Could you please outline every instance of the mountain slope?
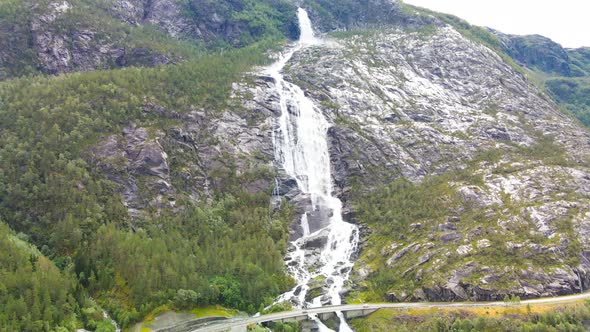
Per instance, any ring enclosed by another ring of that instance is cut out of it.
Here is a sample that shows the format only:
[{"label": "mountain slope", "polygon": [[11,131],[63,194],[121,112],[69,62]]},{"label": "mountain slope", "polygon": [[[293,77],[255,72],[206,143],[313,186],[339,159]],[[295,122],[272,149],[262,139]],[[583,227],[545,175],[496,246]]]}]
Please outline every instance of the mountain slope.
[{"label": "mountain slope", "polygon": [[[272,112],[261,108],[249,113],[240,103],[250,98],[239,85],[252,85],[253,78],[242,79],[242,74],[257,64],[266,63],[264,51],[279,45],[278,40],[298,33],[292,29],[294,7],[285,1],[181,1],[79,1],[5,1],[0,3],[1,27],[0,70],[3,81],[0,85],[0,214],[10,227],[23,233],[62,269],[74,269],[76,303],[84,308],[90,293],[124,327],[143,317],[157,306],[188,307],[206,304],[222,304],[252,312],[272,302],[272,298],[291,284],[282,263],[291,211],[288,206],[269,206],[274,170],[270,165],[272,154]],[[200,46],[210,49],[244,46],[240,51],[223,51],[204,56]],[[155,69],[92,70],[130,66],[153,66],[171,64]],[[77,313],[75,325],[93,328],[92,324]],[[53,78],[40,75],[79,72]],[[39,76],[14,79],[31,73]]]},{"label": "mountain slope", "polygon": [[282,0],[204,1],[165,0],[147,1],[107,0],[21,1],[10,0],[0,3],[0,33],[7,36],[0,43],[0,79],[38,73],[56,74],[67,72],[135,66],[153,66],[181,61],[193,58],[205,48],[242,47],[267,38],[277,39],[294,36],[298,33],[295,22],[295,8],[290,2]]},{"label": "mountain slope", "polygon": [[[75,285],[65,290],[80,308],[88,308],[88,293],[125,328],[161,305],[179,309],[208,304],[221,304],[254,313],[292,285],[282,261],[288,240],[299,232],[296,225],[304,199],[273,162],[273,129],[280,110],[272,79],[260,75],[257,66],[270,63],[266,52],[285,46],[279,41],[297,35],[293,3],[282,1],[184,1],[81,0],[36,2],[4,1],[0,5],[0,54],[0,159],[0,216],[14,231],[24,233]],[[399,2],[317,0],[306,4],[314,23],[323,33],[338,28],[350,30],[331,33],[332,42],[296,53],[285,69],[285,78],[302,86],[330,120],[330,148],[336,192],[344,201],[347,219],[358,223],[363,230],[363,248],[353,274],[350,298],[377,300],[500,298],[506,293],[530,297],[575,292],[590,285],[587,262],[589,132],[558,110],[552,101],[526,79],[486,31],[452,17],[418,11]],[[94,328],[82,309],[73,313],[72,325]],[[278,174],[282,186],[273,189]]]},{"label": "mountain slope", "polygon": [[[0,84],[2,129],[0,137],[0,214],[11,228],[29,235],[32,242],[61,267],[74,269],[81,302],[89,292],[124,327],[142,318],[158,305],[185,306],[221,304],[254,312],[262,304],[266,304],[291,282],[285,275],[282,258],[290,211],[286,208],[271,212],[269,205],[273,171],[268,165],[273,142],[262,133],[268,118],[265,113],[245,113],[231,98],[232,83],[241,81],[241,73],[264,59],[265,45],[219,56],[210,56],[180,65],[154,69],[136,68],[114,71],[100,71],[48,78],[38,77],[7,81]],[[187,293],[195,295],[187,299],[180,295]]]},{"label": "mountain slope", "polygon": [[499,39],[505,52],[519,63],[529,68],[538,70],[545,73],[568,77],[585,76],[587,73],[577,66],[571,61],[567,50],[562,47],[548,38],[538,35],[519,36],[517,35],[507,35],[497,31],[491,30]]},{"label": "mountain slope", "polygon": [[100,1],[3,1],[0,5],[0,14],[1,19],[0,31],[5,37],[1,42],[0,61],[0,79],[40,73],[56,74],[66,72],[111,68],[129,65],[154,65],[168,63],[189,57],[194,52],[193,47],[169,38],[163,33],[145,26],[133,27],[114,20],[100,5]]},{"label": "mountain slope", "polygon": [[481,44],[467,39],[450,26],[430,26],[416,31],[390,30],[353,33],[331,43],[296,54],[287,71],[288,77],[306,90],[334,125],[329,131],[335,180],[351,211],[352,220],[366,226],[365,243],[355,269],[357,287],[351,296],[367,300],[431,300],[502,299],[507,293],[524,297],[547,296],[575,292],[588,287],[590,267],[585,256],[589,245],[585,236],[590,221],[587,207],[589,183],[590,134],[558,110],[553,102],[497,54]]},{"label": "mountain slope", "polygon": [[545,37],[535,35],[531,36],[520,36],[508,35],[492,30],[499,40],[503,50],[517,62],[532,71],[531,76],[545,86],[558,105],[571,112],[586,126],[590,126],[590,100],[588,92],[590,88],[590,48],[567,49]]},{"label": "mountain slope", "polygon": [[73,330],[78,326],[77,319],[82,318],[86,321],[87,325],[95,328],[99,324],[111,325],[107,322],[102,322],[102,313],[98,311],[88,303],[82,308],[72,295],[75,291],[75,279],[70,271],[61,271],[48,259],[41,254],[36,248],[29,245],[21,239],[27,237],[21,233],[19,238],[12,233],[5,224],[0,222],[0,249],[2,253],[0,257],[0,295],[0,305],[2,309],[0,313],[0,331],[32,331],[64,329]]},{"label": "mountain slope", "polygon": [[[0,79],[40,73],[51,74],[133,66],[153,66],[177,62],[193,58],[195,54],[207,49],[221,49],[241,47],[266,39],[296,38],[298,34],[294,3],[286,0],[226,0],[220,1],[198,0],[58,0],[29,1],[8,0],[0,3],[0,33],[7,36],[0,41]],[[315,22],[325,30],[394,23],[421,24],[419,20],[400,11],[398,3],[385,1],[371,1],[367,2],[320,0],[308,3],[313,10]]]}]

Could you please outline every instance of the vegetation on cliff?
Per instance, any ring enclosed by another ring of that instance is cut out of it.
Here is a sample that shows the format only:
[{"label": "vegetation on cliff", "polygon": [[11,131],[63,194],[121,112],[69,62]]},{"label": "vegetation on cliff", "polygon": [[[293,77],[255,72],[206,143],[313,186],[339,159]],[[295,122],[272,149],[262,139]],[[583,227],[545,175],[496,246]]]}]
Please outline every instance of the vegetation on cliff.
[{"label": "vegetation on cliff", "polygon": [[587,322],[590,317],[590,303],[584,302],[553,306],[527,306],[509,303],[504,307],[487,307],[461,310],[411,309],[406,311],[390,309],[382,309],[365,318],[357,319],[352,322],[352,326],[359,332],[380,331],[416,331],[459,332],[482,331],[515,332],[523,332],[536,331],[540,332],[567,331],[587,331]]},{"label": "vegetation on cliff", "polygon": [[[270,184],[251,191],[242,184],[274,177],[273,169],[243,172],[234,165],[267,159],[260,155],[226,155],[211,162],[212,194],[194,199],[184,192],[173,208],[147,209],[140,219],[130,217],[115,181],[109,180],[96,164],[91,148],[128,127],[143,127],[151,137],[180,125],[184,114],[200,112],[215,120],[228,110],[242,112],[241,106],[232,102],[232,83],[241,81],[245,72],[268,61],[264,52],[297,35],[294,4],[284,0],[181,1],[181,19],[191,23],[172,38],[165,26],[177,21],[137,22],[132,24],[112,11],[114,1],[82,0],[60,1],[0,1],[0,35],[0,61],[0,157],[0,299],[0,331],[73,330],[80,327],[107,331],[111,328],[91,296],[125,328],[162,304],[180,310],[214,303],[250,312],[259,311],[293,282],[286,276],[283,259],[292,212],[286,204],[277,210],[270,206]],[[401,179],[369,193],[361,189],[353,199],[362,215],[358,218],[376,232],[368,238],[370,247],[360,259],[374,271],[354,296],[379,301],[402,289],[417,289],[418,271],[414,265],[424,257],[421,269],[435,268],[435,259],[413,252],[400,256],[397,270],[390,269],[381,248],[411,244],[410,240],[427,239],[429,229],[439,238],[449,232],[437,227],[463,206],[457,231],[468,234],[474,226],[492,222],[492,217],[504,213],[493,205],[492,216],[462,200],[452,182],[475,186],[482,185],[475,163],[470,170],[448,172],[417,185]],[[308,2],[313,19],[324,29],[403,24],[428,30],[430,19],[408,11],[383,11],[378,2],[316,0]],[[567,240],[562,257],[550,262],[544,252],[533,252],[529,258],[515,257],[511,248],[502,245],[507,235],[494,227],[484,239],[496,246],[482,248],[481,257],[494,268],[504,264],[559,267],[576,263],[578,244],[572,235],[571,219],[558,220],[556,240],[533,237],[546,249]],[[570,167],[570,163],[551,142],[542,142],[535,148],[516,152],[555,167]],[[469,262],[471,254],[455,254],[460,246],[454,239],[445,243],[450,253],[447,266],[423,278],[421,283],[442,281],[442,274]],[[497,50],[498,44],[487,31],[473,27],[453,17],[443,15],[438,17],[464,34]],[[581,79],[575,93],[559,88],[568,82],[555,81],[554,93],[573,108],[589,106],[583,97],[588,85]],[[179,153],[169,164],[175,175],[197,162]],[[515,158],[490,171],[503,174],[521,171]],[[503,195],[510,214],[517,215],[524,208]],[[523,225],[510,225],[512,241],[525,232]],[[498,287],[511,286],[506,274],[491,284]],[[499,162],[499,151],[491,151],[483,162]],[[485,235],[479,234],[464,245],[476,248]],[[259,126],[256,115],[249,114],[248,120]],[[203,130],[199,138],[210,138],[211,132]],[[91,72],[44,76],[81,70]],[[338,108],[327,100],[322,105]],[[578,212],[574,206],[566,216]],[[476,272],[470,278],[484,277]],[[164,116],[152,109],[164,110]]]},{"label": "vegetation on cliff", "polygon": [[[565,201],[576,201],[578,193],[568,190],[568,175],[565,167],[574,165],[550,139],[546,138],[533,147],[516,149],[511,152],[504,150],[491,150],[478,154],[465,169],[447,171],[439,175],[429,177],[417,184],[401,179],[368,192],[358,187],[353,198],[359,221],[370,226],[368,241],[355,268],[364,270],[367,278],[361,281],[359,290],[352,292],[350,300],[374,301],[461,300],[501,300],[506,294],[517,294],[522,297],[532,296],[524,291],[523,285],[543,285],[543,275],[578,267],[580,244],[573,224],[583,209],[578,203],[573,204],[557,218],[551,221],[552,236],[539,231],[539,220],[526,216],[540,205],[534,201],[527,201],[514,192],[500,192],[498,196],[483,194],[495,185],[490,180],[497,176],[515,179],[529,173],[537,180],[550,176],[563,184],[558,191],[546,190],[545,199],[556,195]],[[523,162],[532,160],[542,164],[542,168],[524,166]],[[547,166],[559,168],[547,174],[540,170]],[[543,248],[558,247],[554,253]],[[530,189],[537,186],[531,182]]]},{"label": "vegetation on cliff", "polygon": [[582,123],[588,127],[590,127],[590,78],[586,77],[582,78],[564,78],[552,78],[547,80],[545,84],[547,88],[556,101],[566,109],[572,112]]},{"label": "vegetation on cliff", "polygon": [[[204,56],[192,61],[157,69],[141,68],[73,74],[65,76],[25,78],[0,83],[0,213],[7,224],[41,249],[40,257],[3,255],[7,265],[17,268],[0,289],[8,294],[2,298],[10,310],[0,316],[0,326],[26,331],[38,331],[37,324],[30,328],[21,321],[24,312],[49,316],[32,316],[27,322],[44,321],[50,326],[64,326],[69,330],[81,324],[92,328],[83,315],[89,293],[123,326],[139,320],[156,306],[167,303],[182,308],[206,304],[221,304],[253,313],[291,284],[285,273],[282,258],[286,245],[287,227],[291,217],[287,207],[274,214],[269,208],[270,189],[252,195],[240,187],[240,178],[246,176],[268,176],[264,174],[238,174],[230,169],[219,172],[225,183],[224,192],[217,192],[211,201],[198,204],[183,202],[182,212],[163,211],[140,223],[130,220],[113,183],[105,179],[84,156],[87,148],[130,123],[164,130],[175,124],[174,120],[147,114],[142,110],[146,98],[158,105],[182,113],[194,108],[209,108],[214,114],[227,108],[232,82],[239,81],[241,73],[266,59],[263,54],[269,43],[219,55]],[[11,244],[9,232],[2,226],[1,242]],[[30,291],[43,298],[41,304],[27,297]],[[25,278],[26,271],[39,271]],[[50,290],[49,297],[44,293],[46,287]]]}]

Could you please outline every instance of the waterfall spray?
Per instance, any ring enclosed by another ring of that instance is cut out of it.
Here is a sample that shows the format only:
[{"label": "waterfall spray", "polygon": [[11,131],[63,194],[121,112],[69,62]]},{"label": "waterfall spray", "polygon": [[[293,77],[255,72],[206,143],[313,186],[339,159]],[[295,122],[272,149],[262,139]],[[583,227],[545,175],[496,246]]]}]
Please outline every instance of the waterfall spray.
[{"label": "waterfall spray", "polygon": [[[357,248],[359,239],[358,228],[354,225],[344,222],[342,215],[342,202],[332,194],[333,188],[327,133],[330,125],[319,108],[315,106],[313,101],[306,97],[302,89],[296,85],[285,81],[281,72],[294,53],[308,46],[320,44],[313,31],[311,22],[306,11],[300,8],[298,14],[301,33],[299,41],[274,64],[267,69],[267,74],[274,79],[276,92],[280,97],[281,112],[274,135],[275,158],[278,165],[289,176],[295,179],[301,192],[310,196],[312,213],[304,213],[299,222],[304,235],[292,242],[294,250],[287,254],[286,260],[290,262],[289,271],[297,282],[297,287],[279,297],[279,301],[289,301],[299,307],[316,307],[325,304],[339,305],[342,301],[341,292],[353,266],[352,257]],[[326,243],[320,248],[319,259],[312,262],[308,258],[311,254],[305,246],[306,242],[319,236],[325,237]],[[323,281],[323,295],[317,296],[310,301],[306,301],[311,281],[318,278]],[[341,320],[340,331],[351,331],[341,313],[336,313]],[[310,219],[313,219],[315,227],[310,228]]]}]

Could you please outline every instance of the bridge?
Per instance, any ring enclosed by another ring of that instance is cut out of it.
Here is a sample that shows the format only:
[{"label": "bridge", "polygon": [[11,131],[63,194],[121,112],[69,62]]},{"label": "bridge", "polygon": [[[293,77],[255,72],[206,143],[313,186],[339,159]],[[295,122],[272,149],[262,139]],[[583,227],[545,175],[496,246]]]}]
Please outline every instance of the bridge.
[{"label": "bridge", "polygon": [[[514,304],[501,301],[493,302],[425,302],[403,303],[384,303],[362,304],[352,304],[301,309],[263,315],[255,317],[243,318],[236,318],[219,321],[213,321],[201,324],[198,328],[190,330],[192,332],[223,332],[227,331],[236,332],[241,332],[246,331],[247,326],[254,324],[261,324],[273,322],[290,322],[307,320],[310,316],[314,315],[321,320],[329,319],[335,316],[337,312],[341,312],[348,319],[366,316],[380,309],[387,308],[407,309],[416,308],[440,308],[455,309],[481,307],[500,307]],[[520,301],[519,305],[536,304],[558,304],[587,299],[590,299],[590,292],[566,296],[534,299]],[[170,331],[174,330],[173,326]]]}]

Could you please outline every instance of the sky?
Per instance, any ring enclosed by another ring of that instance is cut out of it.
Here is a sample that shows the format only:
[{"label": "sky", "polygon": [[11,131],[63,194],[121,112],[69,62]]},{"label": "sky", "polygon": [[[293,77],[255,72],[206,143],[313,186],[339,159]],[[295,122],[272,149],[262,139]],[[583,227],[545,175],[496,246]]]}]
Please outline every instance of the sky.
[{"label": "sky", "polygon": [[508,34],[539,34],[550,38],[566,47],[571,48],[590,46],[590,0],[561,0],[557,1],[543,0],[402,0],[406,3],[458,16],[475,25],[490,27]]}]

